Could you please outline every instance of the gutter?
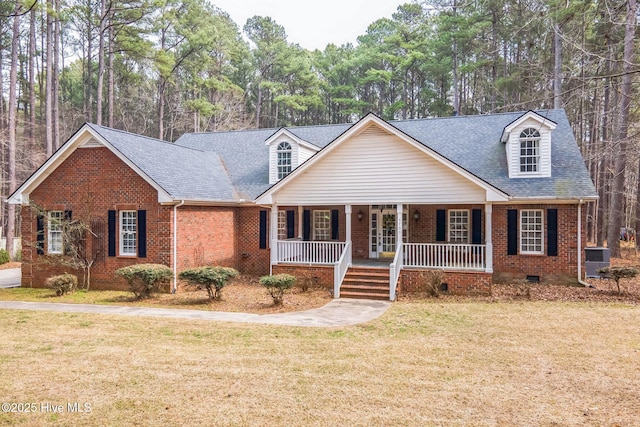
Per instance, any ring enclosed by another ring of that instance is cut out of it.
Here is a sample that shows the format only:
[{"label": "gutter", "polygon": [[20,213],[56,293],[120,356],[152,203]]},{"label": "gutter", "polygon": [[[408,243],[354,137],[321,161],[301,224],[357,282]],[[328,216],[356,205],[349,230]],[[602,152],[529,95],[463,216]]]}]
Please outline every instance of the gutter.
[{"label": "gutter", "polygon": [[175,294],[177,290],[177,230],[177,208],[182,206],[186,203],[183,199],[180,203],[174,205],[173,210],[173,276],[174,274],[173,287],[171,293]]},{"label": "gutter", "polygon": [[580,199],[577,208],[577,216],[578,214],[577,227],[578,230],[577,235],[577,282],[581,285],[588,287],[593,287],[592,285],[582,280],[581,276],[582,262],[582,249],[581,245],[582,231],[582,221],[581,217],[582,213],[582,206],[584,200]]}]

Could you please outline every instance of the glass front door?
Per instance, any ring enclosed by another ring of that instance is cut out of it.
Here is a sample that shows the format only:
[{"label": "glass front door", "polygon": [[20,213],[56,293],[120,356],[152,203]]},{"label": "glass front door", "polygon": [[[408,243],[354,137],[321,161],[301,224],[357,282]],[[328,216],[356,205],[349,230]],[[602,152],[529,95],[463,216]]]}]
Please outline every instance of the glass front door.
[{"label": "glass front door", "polygon": [[[395,253],[397,236],[396,227],[396,220],[397,212],[396,205],[372,205],[370,208],[370,258],[380,258],[393,257]],[[403,209],[403,240],[406,241],[407,231],[407,218],[406,209]]]}]

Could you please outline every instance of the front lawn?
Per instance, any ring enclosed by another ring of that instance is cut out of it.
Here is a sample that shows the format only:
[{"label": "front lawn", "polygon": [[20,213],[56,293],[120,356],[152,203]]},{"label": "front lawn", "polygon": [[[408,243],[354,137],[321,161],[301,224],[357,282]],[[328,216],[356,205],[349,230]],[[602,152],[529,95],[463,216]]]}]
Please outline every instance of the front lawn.
[{"label": "front lawn", "polygon": [[[36,413],[0,413],[0,425],[265,425],[347,425],[352,426],[393,425],[502,426],[525,425],[584,425],[623,426],[640,425],[640,317],[635,304],[590,302],[398,302],[380,318],[366,324],[341,328],[305,328],[117,316],[0,310],[0,371],[4,373],[0,386],[2,402],[35,403]],[[47,403],[64,406],[62,414],[47,412]],[[68,412],[76,402],[91,413]]]}]

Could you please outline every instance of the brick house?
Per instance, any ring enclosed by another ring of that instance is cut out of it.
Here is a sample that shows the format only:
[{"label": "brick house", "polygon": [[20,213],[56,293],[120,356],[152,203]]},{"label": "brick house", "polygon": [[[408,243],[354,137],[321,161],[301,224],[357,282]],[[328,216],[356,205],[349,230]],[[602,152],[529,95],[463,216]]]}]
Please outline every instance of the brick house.
[{"label": "brick house", "polygon": [[[44,279],[58,271],[39,262],[39,258],[64,252],[59,225],[67,218],[83,218],[94,231],[86,245],[96,259],[91,275],[94,288],[118,288],[124,285],[113,278],[115,269],[140,262],[162,263],[176,270],[206,264],[226,265],[252,275],[285,272],[310,275],[332,290],[335,297],[381,293],[393,301],[398,290],[405,292],[416,289],[424,269],[443,269],[448,292],[489,294],[492,282],[519,279],[577,282],[583,275],[585,204],[598,198],[563,110],[478,115],[388,122],[371,114],[352,124],[187,134],[172,143],[86,123],[9,198],[10,203],[22,205],[23,286],[42,286]],[[39,214],[30,205],[40,206]]]}]

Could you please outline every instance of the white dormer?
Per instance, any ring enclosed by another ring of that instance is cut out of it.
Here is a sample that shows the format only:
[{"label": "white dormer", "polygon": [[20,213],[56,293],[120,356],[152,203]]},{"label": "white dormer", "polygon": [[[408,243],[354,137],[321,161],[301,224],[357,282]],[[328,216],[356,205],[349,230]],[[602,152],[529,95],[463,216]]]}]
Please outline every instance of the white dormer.
[{"label": "white dormer", "polygon": [[274,184],[284,177],[308,159],[314,154],[319,151],[319,147],[313,145],[301,139],[286,129],[280,129],[265,142],[269,147],[269,183]]},{"label": "white dormer", "polygon": [[506,152],[509,174],[509,178],[530,178],[551,177],[551,155],[552,131],[557,127],[556,123],[532,111],[529,111],[504,128],[501,140],[506,146]]}]

